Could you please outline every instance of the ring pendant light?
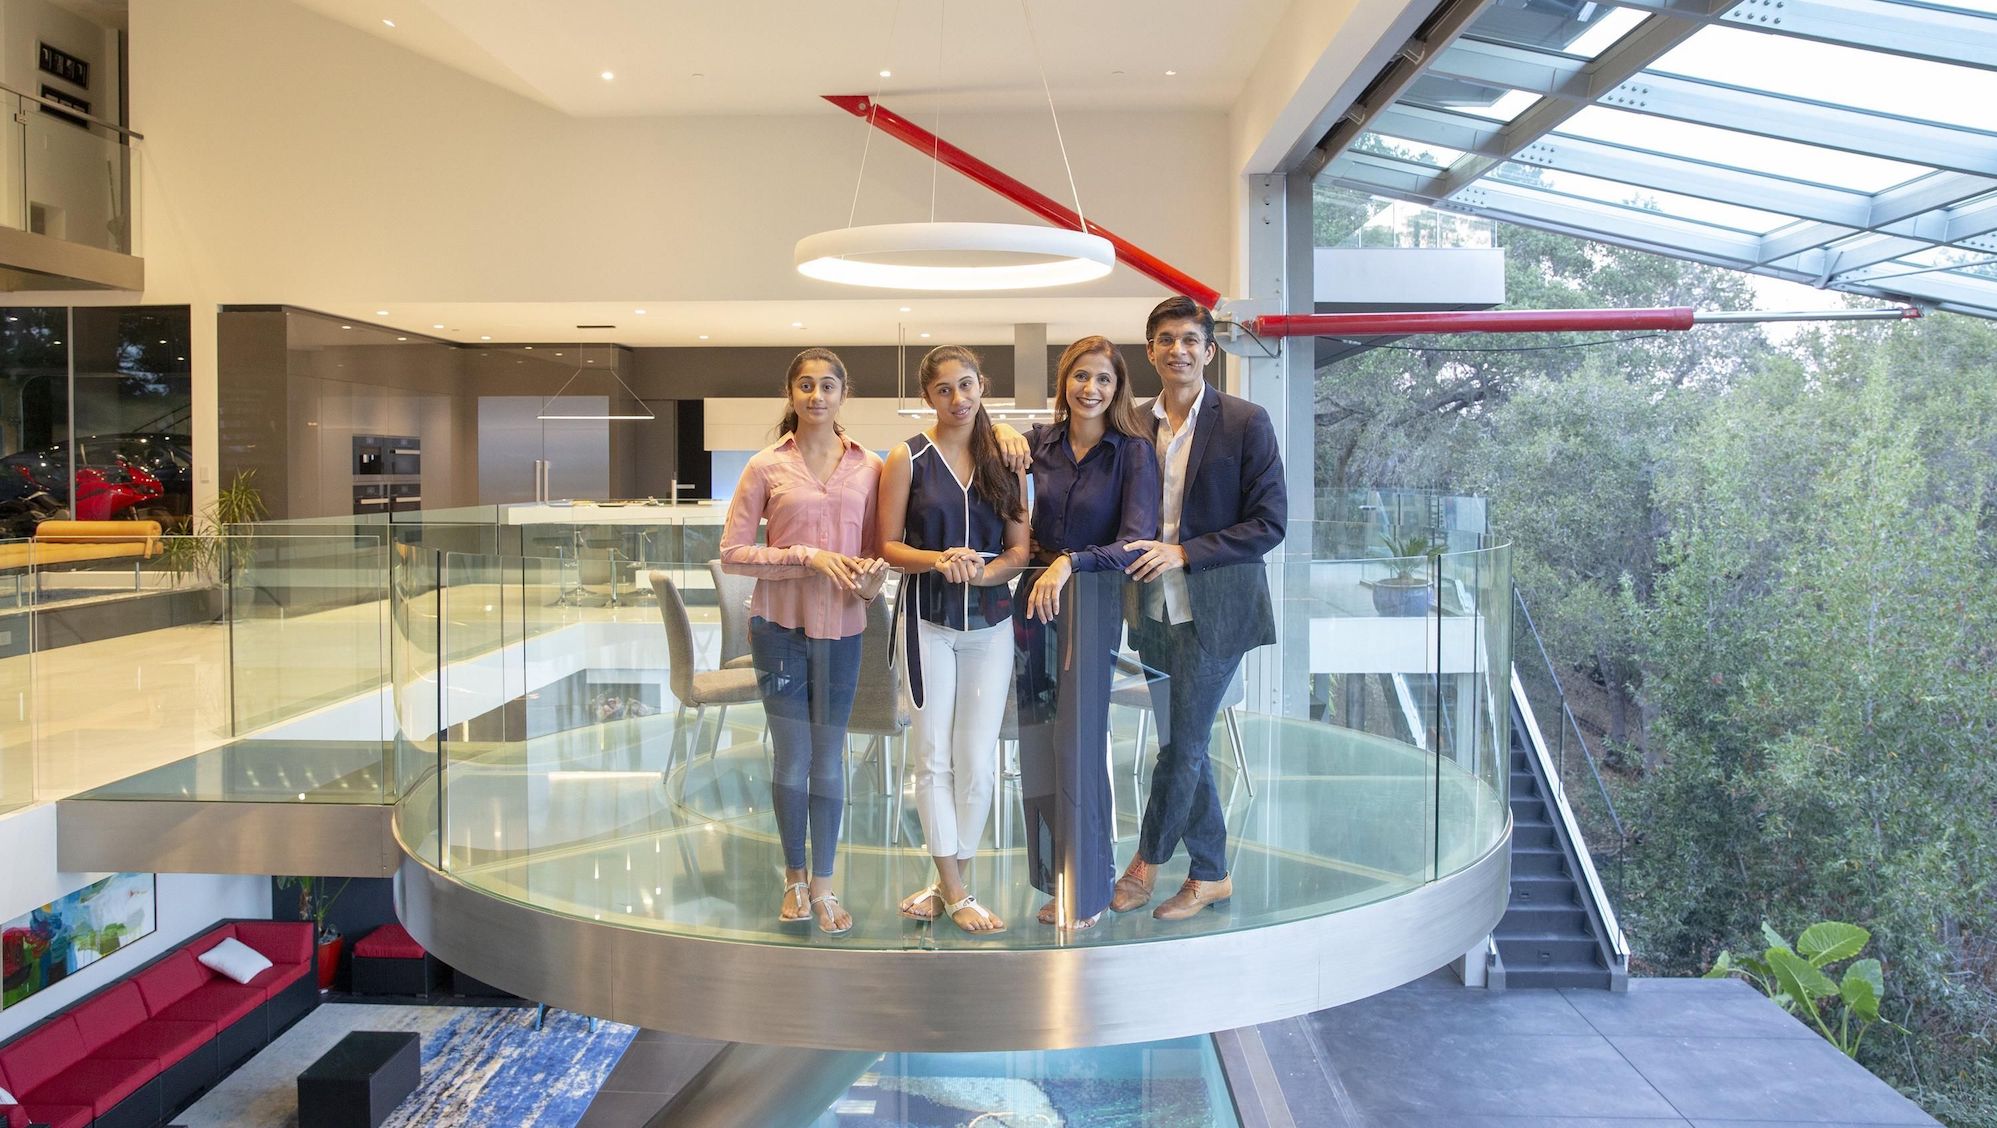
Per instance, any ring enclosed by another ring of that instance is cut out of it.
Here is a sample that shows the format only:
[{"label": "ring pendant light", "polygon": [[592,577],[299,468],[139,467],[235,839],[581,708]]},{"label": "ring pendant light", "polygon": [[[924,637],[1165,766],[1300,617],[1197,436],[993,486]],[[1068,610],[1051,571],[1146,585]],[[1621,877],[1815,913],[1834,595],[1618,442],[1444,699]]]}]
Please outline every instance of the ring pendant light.
[{"label": "ring pendant light", "polygon": [[[1039,225],[984,222],[939,222],[935,220],[936,168],[932,153],[932,187],[929,222],[853,226],[873,128],[866,131],[848,226],[807,236],[795,245],[794,259],[797,270],[807,277],[843,284],[887,289],[961,292],[1036,289],[1087,282],[1108,275],[1116,265],[1115,249],[1107,239],[1087,232]],[[1078,215],[1083,213],[1026,0],[1021,0],[1020,8]],[[939,87],[944,10],[948,0],[938,3]],[[877,96],[869,101],[870,108],[879,105]]]}]

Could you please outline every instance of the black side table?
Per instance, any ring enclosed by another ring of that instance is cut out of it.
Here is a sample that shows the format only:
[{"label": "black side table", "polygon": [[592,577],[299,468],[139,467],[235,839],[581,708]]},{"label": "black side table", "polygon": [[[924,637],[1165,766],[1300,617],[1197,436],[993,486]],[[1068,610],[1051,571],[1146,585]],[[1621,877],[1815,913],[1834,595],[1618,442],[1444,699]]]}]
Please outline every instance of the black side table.
[{"label": "black side table", "polygon": [[416,1089],[420,1076],[420,1042],[416,1032],[352,1031],[297,1078],[300,1128],[378,1128],[398,1105]]}]

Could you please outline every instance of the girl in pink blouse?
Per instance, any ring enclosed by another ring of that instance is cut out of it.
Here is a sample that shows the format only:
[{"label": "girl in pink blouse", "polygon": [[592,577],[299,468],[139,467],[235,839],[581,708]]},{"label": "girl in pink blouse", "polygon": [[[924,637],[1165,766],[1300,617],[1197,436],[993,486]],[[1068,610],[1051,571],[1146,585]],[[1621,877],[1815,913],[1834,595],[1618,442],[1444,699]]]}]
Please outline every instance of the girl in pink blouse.
[{"label": "girl in pink blouse", "polygon": [[[835,419],[849,391],[846,368],[832,350],[811,347],[792,360],[786,376],[787,407],[776,443],[751,457],[731,501],[721,539],[723,570],[757,578],[751,602],[750,642],[774,752],[773,804],[787,869],[778,920],[791,924],[815,917],[821,930],[834,936],[848,931],[853,921],[831,890],[844,797],[843,750],[859,674],[866,606],[878,593],[888,568],[880,556],[875,514],[882,459],[846,436]],[[764,544],[757,544],[758,525],[768,521]]]}]

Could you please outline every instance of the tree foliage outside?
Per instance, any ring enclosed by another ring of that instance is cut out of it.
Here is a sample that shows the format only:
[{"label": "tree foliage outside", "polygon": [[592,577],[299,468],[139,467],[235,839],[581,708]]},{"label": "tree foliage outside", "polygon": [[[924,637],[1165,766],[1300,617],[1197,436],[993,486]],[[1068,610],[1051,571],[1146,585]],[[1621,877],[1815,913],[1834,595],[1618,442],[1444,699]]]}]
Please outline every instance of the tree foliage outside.
[{"label": "tree foliage outside", "polygon": [[[1829,919],[1869,928],[1885,974],[1884,1022],[1863,1042],[1858,1058],[1952,1125],[1997,1121],[1997,629],[1997,323],[1939,313],[1911,323],[1835,323],[1776,345],[1751,325],[1602,342],[1608,334],[1404,339],[1323,369],[1317,381],[1319,487],[1425,486],[1490,497],[1493,527],[1514,542],[1515,574],[1566,683],[1589,692],[1584,714],[1633,837],[1622,916],[1642,972],[1699,975],[1725,950],[1760,950],[1764,919],[1784,933]],[[1754,292],[1743,275],[1524,229],[1500,227],[1512,306],[1751,308]],[[1326,199],[1320,225],[1348,223],[1351,200]]]}]

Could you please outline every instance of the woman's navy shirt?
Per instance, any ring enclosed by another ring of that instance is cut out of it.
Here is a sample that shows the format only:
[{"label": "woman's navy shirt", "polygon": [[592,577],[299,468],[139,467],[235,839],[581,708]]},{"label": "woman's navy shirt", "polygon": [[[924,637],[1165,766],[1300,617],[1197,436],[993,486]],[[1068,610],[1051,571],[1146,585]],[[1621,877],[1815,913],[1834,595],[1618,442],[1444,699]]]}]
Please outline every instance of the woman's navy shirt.
[{"label": "woman's navy shirt", "polygon": [[[1004,552],[1006,522],[968,483],[960,481],[944,455],[925,434],[918,434],[905,442],[910,456],[910,485],[902,541],[913,548],[937,552],[956,547],[969,547],[990,560]],[[948,582],[939,571],[908,576],[905,582],[913,584],[913,614],[927,621],[957,630],[974,630],[1008,621],[1013,613],[1009,585],[980,586]]]},{"label": "woman's navy shirt", "polygon": [[1068,440],[1068,424],[1064,422],[1037,425],[1029,432],[1033,450],[1031,468],[1034,496],[1031,530],[1036,548],[1043,553],[1071,553],[1075,572],[1122,571],[1140,554],[1124,548],[1129,541],[1154,539],[1158,536],[1162,489],[1154,445],[1110,428],[1077,464]]}]

